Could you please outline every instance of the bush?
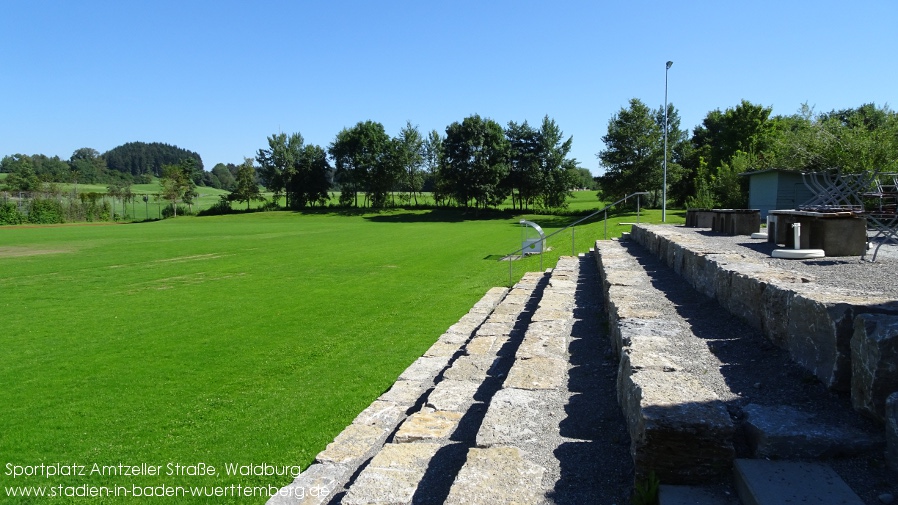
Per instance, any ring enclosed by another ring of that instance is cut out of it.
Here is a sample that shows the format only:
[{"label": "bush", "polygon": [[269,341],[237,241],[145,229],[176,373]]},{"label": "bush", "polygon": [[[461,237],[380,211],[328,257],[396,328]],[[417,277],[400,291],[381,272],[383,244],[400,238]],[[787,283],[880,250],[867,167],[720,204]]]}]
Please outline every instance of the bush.
[{"label": "bush", "polygon": [[228,195],[221,195],[219,200],[216,204],[209,208],[201,211],[196,214],[200,216],[215,215],[220,215],[229,214],[234,212],[231,205]]},{"label": "bush", "polygon": [[19,212],[15,203],[11,202],[7,202],[7,203],[0,205],[0,225],[10,225],[21,224],[25,222],[25,216]]},{"label": "bush", "polygon": [[35,224],[57,224],[65,222],[65,212],[61,203],[54,199],[33,199],[31,202],[28,217],[28,222]]},{"label": "bush", "polygon": [[[162,209],[162,218],[165,219],[169,218],[174,217],[174,208],[171,204]],[[177,216],[182,216],[191,215],[191,213],[187,207],[183,205],[177,205]]]}]

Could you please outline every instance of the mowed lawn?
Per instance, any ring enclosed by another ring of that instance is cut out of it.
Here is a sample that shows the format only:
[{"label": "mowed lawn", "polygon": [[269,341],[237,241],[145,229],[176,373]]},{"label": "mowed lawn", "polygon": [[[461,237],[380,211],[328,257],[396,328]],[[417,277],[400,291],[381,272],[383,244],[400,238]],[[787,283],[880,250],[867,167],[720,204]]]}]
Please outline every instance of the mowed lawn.
[{"label": "mowed lawn", "polygon": [[[516,218],[471,219],[454,211],[398,211],[371,215],[305,214],[280,212],[178,219],[136,224],[0,228],[0,385],[0,487],[33,485],[156,486],[283,486],[290,477],[225,475],[227,464],[310,465],[315,455],[492,286],[508,284],[509,264],[495,259],[519,247],[522,232]],[[161,465],[162,476],[10,477],[7,465],[41,465]],[[577,250],[584,251],[603,231],[601,222],[577,228]],[[217,475],[166,475],[169,463],[192,466],[194,473],[205,465],[215,466]],[[571,238],[562,232],[544,266],[551,267],[559,254],[569,254]],[[195,499],[194,503],[262,503],[265,499],[220,497]],[[536,257],[513,263],[514,280],[540,266]],[[550,232],[572,219],[530,215]],[[92,503],[143,502],[120,497],[86,500]],[[44,498],[32,503],[85,503],[85,498],[48,500]],[[33,501],[7,498],[0,489],[0,502],[29,503]],[[162,503],[189,502],[183,498],[163,498]],[[609,226],[616,236],[624,229],[613,222]]]}]

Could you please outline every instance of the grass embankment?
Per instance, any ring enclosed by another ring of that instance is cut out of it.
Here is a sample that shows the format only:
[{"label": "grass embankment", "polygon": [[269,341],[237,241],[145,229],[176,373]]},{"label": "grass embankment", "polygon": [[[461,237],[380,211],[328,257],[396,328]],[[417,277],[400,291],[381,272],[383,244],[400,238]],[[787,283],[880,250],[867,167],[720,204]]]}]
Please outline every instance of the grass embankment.
[{"label": "grass embankment", "polygon": [[[519,247],[521,232],[516,220],[497,213],[492,219],[439,210],[353,215],[280,212],[166,220],[159,222],[110,226],[10,227],[0,229],[0,301],[5,326],[0,336],[0,406],[0,487],[68,485],[143,486],[284,485],[290,477],[224,476],[226,464],[306,465],[355,415],[392,384],[395,378],[490,287],[507,283],[508,265],[494,259]],[[162,476],[87,476],[14,479],[6,474],[6,465],[36,465],[40,463],[161,466]],[[215,466],[216,476],[166,475],[170,464]],[[588,249],[602,223],[576,228],[577,249]],[[570,236],[562,232],[545,261],[547,268],[558,254],[569,254]],[[545,225],[548,233],[573,219],[525,215]],[[535,257],[511,263],[516,277],[539,266]],[[120,498],[90,499],[90,503],[143,502]],[[265,501],[219,497],[213,503]],[[0,501],[28,504],[28,500],[0,495]],[[634,220],[632,215],[614,215],[616,221]],[[39,499],[35,503],[85,501]],[[623,227],[608,223],[618,236]],[[191,500],[168,498],[165,503]]]}]

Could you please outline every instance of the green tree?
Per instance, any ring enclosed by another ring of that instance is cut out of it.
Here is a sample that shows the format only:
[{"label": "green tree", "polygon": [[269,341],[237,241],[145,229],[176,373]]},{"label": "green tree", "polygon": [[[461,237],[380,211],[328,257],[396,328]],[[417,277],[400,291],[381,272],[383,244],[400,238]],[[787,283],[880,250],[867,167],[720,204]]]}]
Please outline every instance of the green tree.
[{"label": "green tree", "polygon": [[4,172],[8,173],[5,183],[7,190],[11,191],[34,192],[40,190],[40,180],[36,173],[32,157],[20,154],[16,154],[11,156],[5,156],[0,162],[0,172]]},{"label": "green tree", "polygon": [[85,147],[74,151],[69,160],[69,164],[75,184],[79,181],[86,184],[93,184],[105,180],[107,170],[105,161],[95,149]]},{"label": "green tree", "polygon": [[328,191],[331,184],[329,177],[331,168],[327,160],[327,154],[324,149],[316,145],[305,145],[301,151],[291,178],[287,182],[287,190],[293,208],[299,209],[307,206],[324,205],[329,198]]},{"label": "green tree", "polygon": [[531,127],[526,120],[521,125],[511,120],[505,129],[505,133],[509,146],[509,172],[506,181],[512,197],[512,208],[526,209],[536,200],[543,185],[543,173],[541,169],[541,146],[539,132]]},{"label": "green tree", "polygon": [[425,178],[424,189],[432,192],[435,201],[437,205],[441,204],[445,198],[445,192],[440,187],[438,180],[439,167],[441,162],[443,138],[437,130],[432,130],[428,134],[423,143],[424,164],[428,173]]},{"label": "green tree", "polygon": [[340,204],[358,206],[358,191],[364,191],[366,200],[375,208],[385,207],[387,200],[387,196],[398,182],[401,169],[396,162],[394,143],[386,133],[382,124],[370,120],[357,123],[354,127],[341,130],[329,147],[328,151],[335,164],[335,178],[341,188]]},{"label": "green tree", "polygon": [[409,202],[413,197],[415,205],[419,204],[417,197],[422,190],[424,183],[424,174],[423,167],[425,162],[424,139],[416,126],[408,121],[395,140],[396,147],[395,152],[396,159],[395,161],[402,170],[402,188],[408,195],[405,199]]},{"label": "green tree", "polygon": [[[662,179],[663,146],[662,131],[649,108],[639,99],[634,98],[629,101],[629,108],[623,108],[609,120],[607,134],[601,138],[607,147],[597,154],[605,171],[600,178],[601,196],[612,201],[634,192],[660,190]],[[655,198],[653,204],[657,205],[659,199]]]},{"label": "green tree", "polygon": [[571,189],[577,184],[573,173],[577,166],[577,160],[567,158],[572,145],[572,136],[565,140],[563,133],[555,121],[545,116],[537,133],[539,169],[540,173],[538,191],[539,204],[544,208],[562,208],[567,206],[566,199],[571,193]]},{"label": "green tree", "polygon": [[460,123],[454,122],[447,127],[445,140],[443,144],[443,156],[440,171],[440,176],[448,193],[460,206],[467,207],[473,205],[479,209],[500,204],[508,196],[508,188],[505,182],[508,172],[509,145],[502,127],[493,120],[481,118],[478,114],[466,118]]},{"label": "green tree", "polygon": [[256,178],[256,172],[254,167],[252,158],[245,158],[244,163],[239,166],[235,182],[236,186],[229,196],[229,199],[238,202],[245,202],[249,211],[251,200],[263,200]]},{"label": "green tree", "polygon": [[[233,191],[236,187],[235,175],[238,168],[232,164],[226,165],[222,163],[217,163],[212,170],[212,174],[216,176],[220,183],[221,189],[224,189],[228,191]],[[235,167],[233,171],[230,168],[231,166]]]},{"label": "green tree", "polygon": [[282,194],[286,194],[288,207],[292,207],[291,195],[285,193],[288,182],[294,174],[303,149],[304,139],[300,133],[293,133],[288,137],[284,132],[268,137],[269,149],[259,149],[255,160],[260,164],[259,174],[263,185],[275,194],[273,199],[276,203]]},{"label": "green tree", "polygon": [[190,174],[194,173],[196,165],[190,159],[186,159],[175,165],[167,165],[163,166],[162,171],[161,183],[162,187],[162,198],[169,201],[172,205],[173,213],[174,217],[177,217],[177,206],[179,202],[191,203],[195,190],[195,186]]}]

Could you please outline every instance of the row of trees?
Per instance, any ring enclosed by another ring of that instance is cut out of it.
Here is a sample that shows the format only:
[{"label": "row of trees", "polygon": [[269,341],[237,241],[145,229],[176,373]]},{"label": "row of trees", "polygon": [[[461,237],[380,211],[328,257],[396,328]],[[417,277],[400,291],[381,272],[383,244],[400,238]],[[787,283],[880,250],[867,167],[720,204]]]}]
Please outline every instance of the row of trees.
[{"label": "row of trees", "polygon": [[178,163],[190,158],[198,169],[193,172],[194,184],[221,187],[214,174],[203,171],[202,161],[197,153],[166,144],[133,142],[115,148],[103,154],[92,148],[82,148],[74,151],[69,160],[62,160],[57,156],[49,157],[42,154],[28,155],[18,154],[5,156],[0,162],[0,172],[8,173],[6,184],[8,191],[39,192],[41,184],[50,182],[63,183],[105,184],[150,183],[154,177],[160,177],[164,166]]},{"label": "row of trees", "polygon": [[380,208],[397,204],[418,204],[422,192],[431,191],[438,204],[480,208],[495,206],[511,195],[514,207],[522,209],[537,206],[545,208],[562,207],[571,189],[584,181],[584,169],[577,167],[576,160],[567,158],[573,139],[565,139],[558,125],[547,116],[538,128],[512,122],[505,129],[493,120],[474,115],[447,126],[445,137],[434,130],[424,135],[409,121],[394,138],[388,135],[381,123],[365,121],[340,131],[326,150],[316,145],[307,145],[299,132],[289,135],[281,133],[268,137],[268,148],[259,150],[255,159],[258,163],[260,182],[277,196],[285,195],[288,208],[322,205],[328,201],[328,191],[334,187],[340,190],[340,205]]},{"label": "row of trees", "polygon": [[[679,114],[671,103],[668,107],[668,196],[674,203],[691,207],[744,207],[747,203],[747,178],[738,175],[749,171],[777,168],[805,171],[818,171],[836,168],[849,173],[874,170],[898,172],[898,114],[886,106],[879,107],[872,103],[853,108],[816,113],[806,103],[792,116],[772,116],[772,108],[742,100],[736,107],[708,112],[701,125],[694,128],[691,136],[681,128]],[[603,138],[606,148],[597,154],[604,172],[598,179],[601,198],[613,199],[635,191],[649,190],[653,193],[652,203],[659,206],[662,181],[664,116],[662,107],[653,110],[635,98],[609,120],[607,133]]]}]

